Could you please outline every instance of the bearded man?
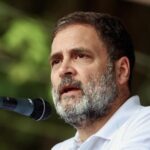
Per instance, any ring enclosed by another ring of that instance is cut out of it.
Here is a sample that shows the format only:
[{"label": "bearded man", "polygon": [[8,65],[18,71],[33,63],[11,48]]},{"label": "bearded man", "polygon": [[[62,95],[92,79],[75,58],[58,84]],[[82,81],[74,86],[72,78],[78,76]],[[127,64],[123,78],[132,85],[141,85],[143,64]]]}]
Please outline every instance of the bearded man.
[{"label": "bearded man", "polygon": [[56,145],[51,150],[150,150],[150,107],[141,106],[139,96],[131,94],[131,83],[133,70],[135,61],[134,48],[130,36],[124,26],[118,18],[105,14],[93,12],[75,12],[60,19],[57,23],[53,33],[52,48],[50,57],[51,71],[52,93],[57,113],[68,123],[72,125],[77,131],[75,136]]}]

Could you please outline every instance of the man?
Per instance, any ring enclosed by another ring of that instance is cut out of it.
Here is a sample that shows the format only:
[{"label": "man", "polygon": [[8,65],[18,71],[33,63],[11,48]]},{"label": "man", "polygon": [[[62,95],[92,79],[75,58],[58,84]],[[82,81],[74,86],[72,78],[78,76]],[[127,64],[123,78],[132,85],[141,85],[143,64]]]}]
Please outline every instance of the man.
[{"label": "man", "polygon": [[131,91],[131,83],[132,73],[135,61],[134,50],[130,37],[122,23],[116,18],[109,15],[91,12],[75,12],[59,20],[55,28],[53,37],[51,55],[50,57],[51,69],[52,93],[54,102],[57,112],[65,121],[73,126],[77,131],[76,136],[54,146],[51,150],[129,150],[150,150],[150,107],[144,107],[140,105],[140,101],[138,96],[132,96]]}]

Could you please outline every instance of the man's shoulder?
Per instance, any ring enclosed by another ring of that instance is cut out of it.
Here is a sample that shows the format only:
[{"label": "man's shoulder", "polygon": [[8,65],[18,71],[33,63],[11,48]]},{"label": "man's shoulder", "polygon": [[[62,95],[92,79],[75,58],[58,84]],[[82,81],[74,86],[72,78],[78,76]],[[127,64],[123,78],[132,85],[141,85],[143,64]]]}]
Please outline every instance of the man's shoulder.
[{"label": "man's shoulder", "polygon": [[71,144],[74,140],[73,141],[74,137],[73,137],[71,138],[70,138],[57,144],[53,146],[51,150],[63,150],[65,148],[63,147],[68,147],[70,144],[71,146]]},{"label": "man's shoulder", "polygon": [[[150,117],[150,106],[141,106],[141,110],[140,108],[138,112],[137,113],[137,115],[138,113],[137,118],[140,118],[147,117],[145,118]],[[135,115],[136,115],[136,114],[135,113]]]},{"label": "man's shoulder", "polygon": [[140,122],[138,121],[142,122],[140,121],[144,120],[150,123],[150,106],[140,106],[140,110],[139,108],[133,115],[131,114],[132,117],[129,119],[129,123],[130,121],[134,123],[134,120],[136,123],[136,121]]},{"label": "man's shoulder", "polygon": [[[133,114],[131,114],[131,116],[129,120],[124,124],[122,129],[124,129],[124,126],[127,130],[131,130],[130,131],[132,130],[132,136],[133,134],[133,133],[136,129],[140,132],[144,132],[146,131],[150,133],[150,127],[149,129],[150,123],[150,106],[141,106],[140,109],[139,109]],[[129,134],[131,133],[129,132],[128,132]],[[136,132],[138,133],[137,130]]]},{"label": "man's shoulder", "polygon": [[[129,118],[127,122],[133,122],[137,120],[143,119],[147,119],[150,118],[150,106],[143,106],[141,103],[140,97],[137,95],[130,97],[127,102],[126,102],[124,106],[125,108],[126,113],[125,114],[129,115]],[[148,120],[149,121],[150,123],[150,120]]]}]

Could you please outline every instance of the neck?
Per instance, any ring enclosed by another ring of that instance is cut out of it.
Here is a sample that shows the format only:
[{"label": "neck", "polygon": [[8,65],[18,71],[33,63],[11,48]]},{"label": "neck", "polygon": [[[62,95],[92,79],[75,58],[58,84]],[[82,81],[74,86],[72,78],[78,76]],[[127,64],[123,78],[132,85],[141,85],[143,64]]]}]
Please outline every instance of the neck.
[{"label": "neck", "polygon": [[83,127],[77,128],[77,129],[79,136],[80,142],[83,142],[87,139],[92,135],[96,133],[97,131],[101,129],[108,120],[110,117],[100,117],[102,118],[95,120],[97,121],[85,123]]}]

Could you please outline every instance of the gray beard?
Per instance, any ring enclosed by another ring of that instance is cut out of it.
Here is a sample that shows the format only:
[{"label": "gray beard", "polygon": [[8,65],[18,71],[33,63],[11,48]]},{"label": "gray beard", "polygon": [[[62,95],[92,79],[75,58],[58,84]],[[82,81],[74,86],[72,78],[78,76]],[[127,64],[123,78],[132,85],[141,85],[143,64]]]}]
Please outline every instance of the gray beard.
[{"label": "gray beard", "polygon": [[[112,63],[109,63],[104,73],[99,77],[92,76],[89,81],[87,85],[82,86],[83,93],[82,97],[79,97],[77,101],[75,100],[75,103],[71,105],[62,106],[61,103],[58,92],[56,90],[52,89],[52,93],[53,99],[56,109],[57,112],[60,116],[62,118],[68,123],[72,125],[76,128],[83,127],[86,125],[91,123],[102,117],[104,117],[108,113],[110,105],[117,97],[118,90],[117,88],[115,74],[114,68]],[[66,101],[68,99],[74,99],[76,98],[74,97],[66,97]],[[74,79],[67,79],[68,81]]]}]

